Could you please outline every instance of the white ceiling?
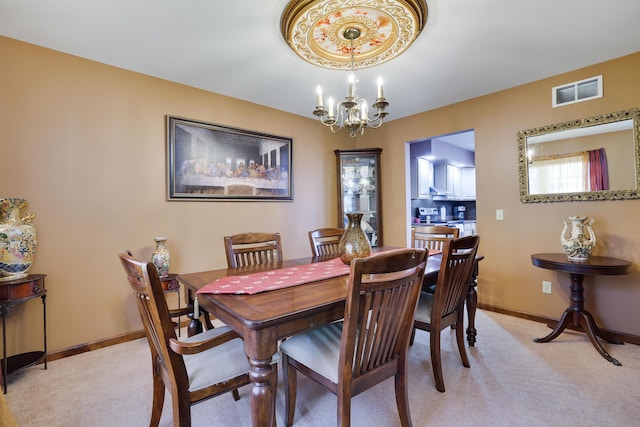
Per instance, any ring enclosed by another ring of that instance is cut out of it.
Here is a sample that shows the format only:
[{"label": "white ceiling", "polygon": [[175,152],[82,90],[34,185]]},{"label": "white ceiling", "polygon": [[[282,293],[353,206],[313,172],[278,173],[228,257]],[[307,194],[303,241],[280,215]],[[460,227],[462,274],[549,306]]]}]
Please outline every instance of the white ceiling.
[{"label": "white ceiling", "polygon": [[[325,94],[340,98],[346,90],[346,72],[318,68],[301,60],[286,45],[279,31],[280,16],[288,0],[0,0],[0,35],[20,40],[130,70],[309,117],[315,105],[315,87],[321,83]],[[427,0],[429,11],[426,27],[415,43],[399,58],[379,66],[359,71],[358,93],[368,99],[375,97],[375,80],[379,74],[384,79],[391,120],[436,108],[640,51],[640,0],[544,0],[530,1],[496,0]],[[0,66],[11,58],[0,59]]]}]

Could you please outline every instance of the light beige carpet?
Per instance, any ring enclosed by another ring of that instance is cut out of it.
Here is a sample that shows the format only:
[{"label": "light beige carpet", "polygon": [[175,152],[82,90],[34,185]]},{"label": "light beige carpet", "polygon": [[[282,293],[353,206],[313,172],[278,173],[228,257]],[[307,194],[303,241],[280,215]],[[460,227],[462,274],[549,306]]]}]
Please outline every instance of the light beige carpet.
[{"label": "light beige carpet", "polygon": [[[435,391],[429,358],[429,334],[419,330],[410,352],[410,404],[414,426],[640,426],[640,346],[604,344],[608,351],[624,365],[617,367],[603,359],[582,333],[567,331],[551,343],[535,344],[531,339],[546,335],[551,331],[543,324],[480,310],[477,316],[478,339],[476,346],[468,349],[471,369],[462,367],[456,347],[454,333],[449,330],[443,332],[443,364],[446,393]],[[138,340],[48,363],[46,372],[40,365],[10,375],[6,402],[21,427],[40,426],[148,426],[152,392],[149,349],[146,340]],[[399,426],[392,379],[352,399],[352,426]],[[241,399],[235,403],[229,394],[192,406],[193,426],[250,426],[248,386],[240,389]],[[294,427],[335,426],[336,397],[299,375],[298,402]],[[283,388],[280,380],[277,398],[277,424],[283,425]],[[170,399],[168,394],[160,426],[172,426]]]}]

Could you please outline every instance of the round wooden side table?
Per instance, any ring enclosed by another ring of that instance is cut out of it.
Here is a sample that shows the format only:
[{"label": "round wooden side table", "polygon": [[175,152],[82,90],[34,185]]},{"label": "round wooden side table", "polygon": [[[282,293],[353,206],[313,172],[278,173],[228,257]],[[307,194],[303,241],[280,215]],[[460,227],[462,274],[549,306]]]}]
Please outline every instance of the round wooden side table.
[{"label": "round wooden side table", "polygon": [[621,366],[620,362],[609,354],[602,346],[596,337],[599,337],[612,344],[625,344],[615,339],[608,333],[598,327],[592,315],[584,307],[584,288],[583,283],[585,275],[619,275],[628,274],[631,263],[625,260],[599,256],[591,256],[587,261],[581,262],[569,261],[566,255],[561,253],[542,253],[531,255],[533,265],[542,268],[569,273],[571,278],[570,295],[571,305],[565,310],[553,331],[548,335],[542,338],[535,338],[534,342],[543,343],[551,341],[557,337],[569,326],[581,328],[586,334],[597,351],[607,360],[617,366]]}]

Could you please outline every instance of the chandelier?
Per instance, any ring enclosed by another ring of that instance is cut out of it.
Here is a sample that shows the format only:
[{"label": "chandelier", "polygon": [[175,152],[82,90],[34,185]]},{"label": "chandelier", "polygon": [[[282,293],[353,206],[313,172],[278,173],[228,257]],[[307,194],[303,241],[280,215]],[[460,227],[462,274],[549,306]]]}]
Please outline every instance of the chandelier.
[{"label": "chandelier", "polygon": [[300,57],[311,64],[324,68],[350,71],[347,93],[346,97],[336,105],[330,97],[324,106],[321,89],[318,89],[317,104],[313,114],[334,132],[347,128],[352,137],[364,133],[366,127],[380,127],[388,113],[386,109],[389,104],[383,96],[382,82],[378,80],[378,91],[376,101],[370,106],[356,95],[356,80],[355,70],[376,66],[395,58],[402,53],[413,43],[424,27],[427,19],[427,6],[425,0],[289,0],[281,18],[281,32],[289,47]]},{"label": "chandelier", "polygon": [[384,97],[383,92],[382,80],[378,77],[377,88],[377,100],[371,105],[374,110],[373,116],[370,120],[367,102],[356,95],[356,85],[358,81],[355,74],[354,57],[354,42],[362,33],[356,28],[347,28],[343,34],[344,38],[350,41],[350,58],[351,73],[349,74],[347,94],[344,100],[340,101],[334,110],[334,99],[329,97],[326,110],[324,106],[321,87],[317,88],[317,104],[313,113],[326,126],[330,127],[331,131],[335,133],[344,128],[348,129],[351,137],[355,137],[359,133],[363,136],[366,126],[376,128],[382,125],[384,118],[389,114],[386,110],[389,104]]}]

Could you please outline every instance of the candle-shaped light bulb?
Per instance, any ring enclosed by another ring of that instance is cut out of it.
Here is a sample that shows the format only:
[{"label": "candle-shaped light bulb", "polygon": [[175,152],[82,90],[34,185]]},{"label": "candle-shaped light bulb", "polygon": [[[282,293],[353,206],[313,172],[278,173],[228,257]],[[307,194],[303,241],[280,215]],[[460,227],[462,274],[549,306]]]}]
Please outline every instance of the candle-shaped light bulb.
[{"label": "candle-shaped light bulb", "polygon": [[364,102],[361,107],[361,120],[363,121],[367,120],[368,112],[368,107],[366,103],[367,102]]},{"label": "candle-shaped light bulb", "polygon": [[199,305],[198,300],[196,295],[194,298],[194,315],[193,313],[194,319],[199,319],[200,315],[199,309]]},{"label": "candle-shaped light bulb", "polygon": [[377,86],[378,98],[382,98],[384,97],[383,92],[383,82],[381,77],[378,77],[377,82]]},{"label": "candle-shaped light bulb", "polygon": [[334,117],[334,111],[333,106],[334,108],[334,102],[333,98],[330,97],[328,100],[328,117],[330,118]]},{"label": "candle-shaped light bulb", "polygon": [[320,86],[318,86],[316,91],[317,95],[317,105],[318,107],[322,107],[323,105],[322,90]]},{"label": "candle-shaped light bulb", "polygon": [[354,96],[355,88],[355,77],[354,73],[350,73],[349,75],[348,82],[348,92],[347,96],[349,97],[353,97]]}]

